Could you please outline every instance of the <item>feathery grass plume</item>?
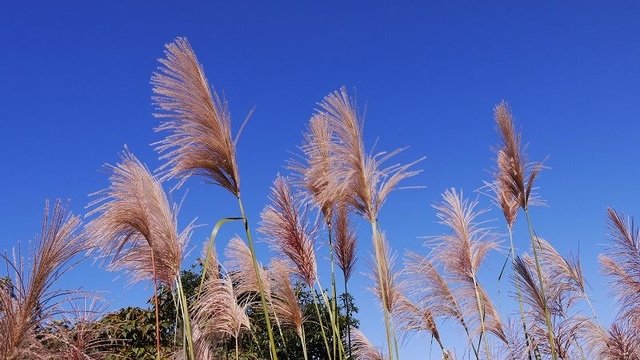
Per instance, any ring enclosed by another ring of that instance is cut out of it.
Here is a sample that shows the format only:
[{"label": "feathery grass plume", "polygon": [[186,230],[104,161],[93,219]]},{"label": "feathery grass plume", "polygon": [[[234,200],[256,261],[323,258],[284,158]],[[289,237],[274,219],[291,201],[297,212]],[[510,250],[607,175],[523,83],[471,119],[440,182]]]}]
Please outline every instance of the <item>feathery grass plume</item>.
[{"label": "feathery grass plume", "polygon": [[[523,293],[524,302],[529,306],[528,316],[530,325],[529,332],[532,341],[537,344],[537,348],[541,353],[550,355],[554,353],[561,358],[566,358],[570,353],[583,351],[578,341],[578,330],[582,324],[581,318],[571,314],[570,309],[578,300],[584,296],[582,291],[576,288],[574,281],[568,278],[566,274],[556,273],[557,278],[544,276],[543,281],[546,291],[542,292],[535,275],[535,261],[530,256],[516,257],[514,268],[515,272],[515,281],[519,282]],[[553,319],[552,328],[554,333],[553,352],[547,336],[546,310],[550,313]]]},{"label": "feathery grass plume", "polygon": [[387,242],[384,234],[380,234],[383,246],[382,251],[378,254],[372,254],[370,265],[371,269],[372,279],[375,283],[372,292],[376,295],[381,306],[391,314],[395,313],[398,302],[402,296],[399,287],[399,278],[398,273],[394,271],[395,255],[392,254]]},{"label": "feathery grass plume", "polygon": [[[220,333],[208,333],[202,330],[198,321],[193,321],[191,330],[194,356],[194,360],[209,360],[214,358],[217,350],[216,347],[220,342]],[[215,247],[210,247],[206,245],[202,255],[208,265],[208,266],[202,270],[206,272],[202,280],[218,281],[224,276],[218,259],[218,255]],[[199,294],[193,299],[194,303],[191,307],[193,309],[202,298],[202,293],[207,282],[203,281],[198,288]],[[184,351],[181,349],[172,354],[171,358],[174,360],[186,360],[188,358]]]},{"label": "feathery grass plume", "polygon": [[517,256],[514,263],[515,279],[513,279],[522,285],[524,300],[532,310],[529,314],[533,314],[533,317],[539,321],[544,322],[546,304],[548,300],[541,292],[533,271],[530,267],[526,258]]},{"label": "feathery grass plume", "polygon": [[356,360],[384,360],[388,359],[384,355],[381,350],[374,346],[362,332],[358,328],[353,328],[350,335],[352,339],[353,343],[353,358]]},{"label": "feathery grass plume", "polygon": [[299,303],[297,294],[291,282],[291,276],[293,271],[287,263],[281,260],[273,260],[270,265],[267,273],[269,277],[272,297],[271,300],[272,309],[282,325],[293,327],[301,342],[303,349],[304,358],[307,359],[306,338],[305,340],[304,323],[306,320]]},{"label": "feathery grass plume", "polygon": [[[494,115],[498,131],[502,140],[502,145],[498,152],[497,164],[498,170],[498,180],[502,188],[511,193],[511,197],[517,199],[518,204],[524,211],[526,215],[539,284],[543,297],[545,292],[542,270],[538,257],[538,252],[536,248],[534,232],[528,210],[530,205],[536,200],[532,194],[535,180],[543,168],[542,163],[528,163],[521,142],[521,135],[516,132],[513,118],[507,103],[503,101],[494,108]],[[545,323],[547,327],[547,337],[552,351],[551,358],[557,360],[555,350],[553,329],[551,317],[545,304]]]},{"label": "feathery grass plume", "polygon": [[[192,334],[194,350],[194,360],[208,360],[215,359],[217,351],[215,347],[215,343],[212,343],[200,329],[198,323],[194,321],[192,328]],[[185,353],[182,349],[173,352],[169,358],[172,360],[187,360],[188,358]]]},{"label": "feathery grass plume", "polygon": [[[154,100],[160,113],[155,116],[168,119],[155,130],[169,132],[168,136],[157,144],[156,149],[167,162],[159,169],[165,172],[163,178],[167,179],[176,177],[180,179],[179,187],[190,175],[201,175],[213,183],[226,189],[236,196],[244,226],[255,272],[258,273],[258,263],[249,224],[240,195],[239,176],[235,153],[237,138],[232,141],[230,118],[227,106],[216,93],[212,92],[206,79],[203,70],[187,40],[183,38],[177,38],[174,42],[167,45],[165,53],[167,58],[159,60],[162,65],[152,78]],[[269,336],[270,355],[273,360],[278,358],[269,319],[269,312],[260,279],[256,279],[260,289],[261,302]]]},{"label": "feathery grass plume", "polygon": [[94,194],[97,198],[88,205],[92,208],[86,216],[97,216],[87,225],[87,231],[93,246],[99,249],[105,257],[110,258],[109,270],[124,270],[130,274],[133,282],[144,280],[156,281],[172,288],[179,274],[184,248],[192,230],[192,225],[187,226],[182,232],[178,234],[176,208],[171,206],[161,184],[139,160],[126,149],[119,164],[111,166],[110,187]]},{"label": "feathery grass plume", "polygon": [[[126,149],[120,163],[110,167],[110,187],[94,194],[97,198],[88,205],[93,208],[86,216],[97,216],[87,225],[87,231],[93,245],[100,250],[103,256],[110,259],[109,270],[123,270],[130,274],[131,281],[152,280],[154,285],[154,299],[156,311],[156,350],[160,351],[160,340],[157,295],[158,284],[163,284],[169,288],[180,291],[180,271],[184,248],[192,231],[193,223],[186,227],[182,232],[178,234],[176,207],[171,207],[161,184],[139,160]],[[183,314],[186,328],[189,325],[185,299],[183,303]]]},{"label": "feathery grass plume", "polygon": [[261,226],[258,230],[266,236],[271,247],[279,253],[284,255],[297,269],[296,273],[306,285],[312,288],[317,276],[317,268],[314,245],[315,239],[315,230],[308,228],[305,211],[300,212],[298,208],[299,203],[292,193],[287,180],[279,175],[272,186],[270,198],[271,203],[261,212]]},{"label": "feathery grass plume", "polygon": [[493,193],[492,197],[494,202],[501,210],[505,219],[508,228],[512,229],[516,221],[520,205],[517,199],[506,182],[501,180],[501,174],[500,170],[496,174],[496,180],[490,183],[485,181],[485,187],[488,187]]},{"label": "feathery grass plume", "polygon": [[180,234],[177,230],[177,215],[174,207],[172,208],[160,183],[134,155],[125,150],[120,163],[111,167],[110,187],[94,194],[97,198],[89,206],[93,208],[86,216],[97,216],[86,226],[93,245],[101,250],[103,256],[110,258],[109,270],[124,270],[131,274],[131,281],[151,280],[173,288],[179,275],[184,248],[192,230],[192,225],[187,226]]},{"label": "feathery grass plume", "polygon": [[96,298],[90,299],[86,298],[82,301],[69,300],[68,309],[63,310],[59,319],[46,328],[46,332],[41,335],[48,348],[53,352],[52,358],[73,360],[90,359],[109,359],[117,353],[117,349],[124,344],[124,340],[105,338],[103,334],[115,329],[114,325],[105,324],[99,321],[105,313],[107,306]]},{"label": "feathery grass plume", "polygon": [[[225,250],[227,272],[232,280],[237,293],[240,296],[247,294],[255,294],[260,292],[260,285],[257,280],[254,267],[252,265],[251,253],[249,247],[237,236],[230,240]],[[260,278],[263,285],[265,297],[271,308],[273,308],[273,301],[271,291],[271,284],[268,271],[260,265],[259,270]],[[277,312],[274,317],[278,329],[283,343],[285,342]]]},{"label": "feathery grass plume", "polygon": [[536,297],[538,297],[536,309],[541,320],[544,320],[544,307],[539,305],[546,305],[549,309],[551,313],[556,319],[569,317],[569,309],[581,298],[586,298],[585,289],[585,283],[579,263],[575,260],[569,260],[562,257],[548,242],[541,238],[536,237],[536,244],[539,244],[540,256],[540,261],[542,265],[547,270],[543,275],[543,283],[546,291],[543,293],[538,282],[532,281],[536,266],[535,261],[530,255],[526,254],[521,257],[521,266],[525,266],[529,273],[525,292],[531,291],[531,285],[535,286]]},{"label": "feathery grass plume", "polygon": [[619,318],[630,319],[631,325],[640,328],[640,229],[636,226],[633,218],[628,218],[612,209],[608,209],[608,231],[611,241],[605,252],[599,259],[604,272],[610,279],[613,293],[617,299],[620,310]]},{"label": "feathery grass plume", "polygon": [[[507,226],[510,251],[502,267],[498,280],[500,281],[507,263],[511,262],[512,268],[516,257],[516,251],[513,238],[513,227],[516,221],[518,213],[520,207],[517,199],[511,191],[507,182],[501,180],[501,172],[498,170],[492,183],[485,182],[486,187],[492,190],[493,194],[493,201],[501,210]],[[522,291],[518,282],[515,282],[516,293],[518,302],[521,322],[524,334],[525,341],[526,345],[531,343],[530,335],[527,329],[526,318],[522,296]],[[507,353],[515,357],[512,346],[506,345]],[[525,350],[528,350],[527,357],[531,360],[531,346],[525,346]]]},{"label": "feathery grass plume", "polygon": [[454,319],[462,324],[466,328],[461,306],[459,304],[452,290],[433,264],[428,258],[411,251],[407,251],[405,258],[405,273],[407,276],[407,288],[411,290],[412,296],[418,299],[418,302],[426,304],[436,315]]},{"label": "feathery grass plume", "polygon": [[498,152],[498,157],[497,159],[499,188],[503,191],[508,192],[512,198],[516,199],[520,207],[527,211],[530,204],[534,182],[543,167],[541,163],[528,163],[521,144],[521,135],[516,131],[511,112],[507,103],[503,101],[494,108],[494,115],[498,131],[502,139],[502,145]]},{"label": "feathery grass plume", "polygon": [[[321,113],[316,113],[310,120],[308,132],[304,136],[304,141],[301,148],[304,160],[300,162],[291,161],[290,168],[299,174],[301,185],[307,192],[312,204],[319,209],[327,229],[328,241],[330,253],[331,295],[331,313],[338,314],[337,295],[334,266],[335,252],[335,245],[332,237],[335,206],[342,200],[344,190],[339,184],[336,177],[329,176],[336,166],[336,157],[334,153],[334,141],[328,118]],[[340,334],[334,333],[332,337],[333,341],[333,357],[338,356],[336,344],[340,339]],[[337,317],[332,317],[333,321],[337,321]],[[338,323],[331,326],[338,328]]]},{"label": "feathery grass plume", "polygon": [[405,257],[405,266],[404,271],[406,278],[405,283],[411,294],[418,302],[432,311],[435,317],[451,318],[460,324],[463,328],[476,358],[479,358],[479,354],[473,342],[472,336],[464,317],[462,309],[455,295],[443,277],[438,271],[433,263],[428,258],[411,251],[407,251]]},{"label": "feathery grass plume", "polygon": [[[555,324],[554,331],[556,335],[555,343],[558,357],[562,359],[571,359],[580,357],[584,358],[584,349],[580,343],[578,338],[580,327],[583,325],[579,322],[574,321],[574,316],[569,316],[560,320]],[[543,340],[546,332],[543,327],[539,327],[538,330],[538,338]],[[538,347],[543,352],[549,350],[543,349],[548,346],[546,343]]]},{"label": "feathery grass plume", "polygon": [[341,204],[338,208],[335,223],[335,230],[336,240],[334,246],[338,265],[342,271],[346,283],[350,279],[355,267],[356,259],[356,255],[357,239],[355,231],[351,226],[349,222],[349,212],[345,204]]},{"label": "feathery grass plume", "polygon": [[332,214],[334,207],[342,196],[341,192],[342,190],[335,178],[327,175],[332,173],[336,164],[336,158],[334,152],[334,141],[332,131],[327,117],[320,113],[313,115],[309,122],[309,128],[307,132],[304,136],[304,141],[301,148],[303,155],[303,161],[292,161],[289,167],[298,174],[300,183],[304,189],[308,192],[314,205],[319,208],[326,222],[332,221]]},{"label": "feathery grass plume", "polygon": [[[536,237],[536,242],[539,246],[540,252],[540,259],[543,266],[546,270],[546,275],[549,279],[553,279],[551,286],[556,286],[561,288],[554,292],[563,291],[571,296],[563,296],[564,299],[573,301],[581,296],[587,302],[594,316],[596,315],[592,306],[586,293],[586,283],[578,257],[569,258],[565,258],[560,255],[550,243],[540,237]],[[572,306],[571,302],[566,306]]]},{"label": "feathery grass plume", "polygon": [[[377,259],[381,256],[382,244],[377,222],[378,213],[391,191],[398,187],[399,183],[408,178],[416,175],[421,171],[409,170],[416,162],[403,165],[399,164],[383,167],[392,157],[403,149],[399,149],[389,153],[381,152],[374,155],[366,155],[364,146],[361,123],[358,117],[356,106],[350,99],[344,86],[341,90],[328,94],[318,106],[315,115],[326,118],[335,139],[333,149],[335,158],[335,162],[331,172],[323,175],[327,177],[326,182],[340,186],[339,194],[344,195],[344,201],[353,209],[371,223],[374,247]],[[391,334],[390,314],[385,309],[384,316],[390,357],[394,358],[392,349],[394,341],[390,338]],[[319,197],[326,200],[334,195],[334,191],[327,191]],[[378,267],[378,274],[383,273]]]},{"label": "feathery grass plume", "polygon": [[510,321],[505,327],[505,334],[507,341],[500,344],[501,346],[499,354],[496,358],[508,360],[522,360],[531,359],[532,346],[530,340],[524,336],[524,334],[517,329],[523,330],[521,326],[518,326],[514,323]]},{"label": "feathery grass plume", "polygon": [[[236,291],[240,295],[250,293],[259,293],[259,287],[255,270],[252,263],[250,250],[244,241],[235,235],[228,243],[225,249],[226,267],[229,276],[233,281]],[[260,266],[260,276],[265,287],[265,293],[270,299],[270,290],[267,272]]]},{"label": "feathery grass plume", "polygon": [[[355,267],[356,259],[356,253],[357,239],[355,231],[351,226],[349,222],[349,212],[346,204],[340,203],[337,207],[337,211],[335,219],[335,234],[336,240],[333,245],[338,265],[343,272],[344,288],[345,294],[349,296],[348,283]],[[351,347],[350,328],[350,317],[351,319],[350,305],[345,296],[344,305],[346,310],[347,324],[347,343],[350,351]]]},{"label": "feathery grass plume", "polygon": [[599,325],[585,318],[580,327],[580,332],[587,342],[588,354],[593,358],[608,360],[640,360],[640,330],[635,326],[630,324],[628,320],[616,320],[606,331]]},{"label": "feathery grass plume", "polygon": [[[375,221],[379,211],[391,191],[398,187],[399,183],[405,179],[417,175],[421,171],[409,170],[413,165],[423,159],[404,165],[397,164],[382,168],[384,164],[403,149],[398,149],[389,153],[381,152],[374,155],[366,155],[362,135],[362,128],[355,105],[350,100],[345,87],[328,95],[319,105],[316,116],[326,118],[331,131],[335,134],[334,151],[336,161],[331,172],[324,173],[326,179],[317,181],[339,185],[343,189],[338,191],[345,196],[345,200],[354,209],[369,221]],[[336,190],[329,186],[327,191],[320,197],[326,199],[334,196]]]},{"label": "feathery grass plume", "polygon": [[[379,234],[381,245],[380,251],[373,252],[370,265],[371,276],[374,283],[372,291],[377,298],[385,314],[392,318],[397,310],[398,303],[401,297],[401,293],[399,287],[399,278],[398,273],[394,271],[395,255],[392,254],[385,236],[382,232]],[[398,352],[398,347],[395,330],[391,322],[386,328],[388,341],[392,342],[389,346],[393,348],[392,352],[397,356]]]},{"label": "feathery grass plume", "polygon": [[226,103],[211,89],[200,64],[188,41],[184,38],[178,38],[173,42],[166,45],[165,58],[159,60],[161,67],[152,75],[152,82],[154,95],[153,100],[157,106],[159,113],[155,116],[166,120],[155,131],[165,131],[170,134],[163,140],[157,143],[156,149],[166,162],[160,169],[165,171],[164,179],[179,178],[181,184],[192,175],[201,175],[213,183],[226,189],[236,196],[240,193],[238,169],[235,152],[235,142],[232,138],[230,116]]},{"label": "feathery grass plume", "polygon": [[601,359],[612,360],[640,360],[640,334],[637,327],[620,325],[621,324],[613,324],[609,332],[609,339],[602,355]]},{"label": "feathery grass plume", "polygon": [[[458,285],[459,297],[462,301],[461,306],[465,314],[476,320],[480,330],[480,336],[485,339],[488,332],[492,333],[500,339],[506,341],[499,315],[485,291],[478,281],[477,275],[480,267],[489,251],[496,248],[495,236],[487,229],[481,228],[477,222],[477,218],[483,211],[476,211],[477,201],[469,201],[463,198],[463,194],[452,188],[447,190],[443,194],[443,203],[435,206],[441,223],[453,230],[450,234],[439,236],[435,238],[437,245],[435,249],[437,259],[441,261],[447,271]],[[487,342],[485,341],[485,350],[488,354]]]},{"label": "feathery grass plume", "polygon": [[399,330],[403,333],[406,338],[417,333],[426,332],[436,340],[442,352],[444,359],[449,359],[448,352],[442,343],[441,337],[436,325],[434,314],[429,307],[424,304],[414,303],[404,295],[400,295],[396,305],[396,310],[394,314],[394,318],[399,325]]},{"label": "feathery grass plume", "polygon": [[270,264],[268,273],[272,289],[273,305],[273,309],[280,317],[284,324],[288,325],[296,329],[298,335],[301,335],[304,318],[298,299],[290,278],[293,273],[293,269],[285,262],[281,260],[273,260]]},{"label": "feathery grass plume", "polygon": [[[261,224],[259,231],[263,233],[272,248],[287,259],[292,266],[296,269],[295,273],[310,289],[314,289],[314,283],[318,281],[317,276],[317,266],[314,247],[316,235],[316,229],[309,229],[305,211],[299,212],[299,202],[294,196],[286,178],[278,176],[275,180],[271,190],[270,203],[261,213]],[[330,353],[322,319],[318,316],[327,352]],[[338,326],[332,322],[334,317],[330,310],[332,323],[331,327],[335,332]],[[319,315],[319,307],[314,296],[314,304]]]},{"label": "feathery grass plume", "polygon": [[205,271],[204,278],[215,278],[220,279],[222,270],[220,265],[219,258],[218,254],[214,246],[209,247],[207,243],[204,248],[202,252],[203,263],[211,264],[201,271]]},{"label": "feathery grass plume", "polygon": [[13,261],[4,256],[8,272],[14,272],[14,277],[8,276],[0,293],[0,358],[13,360],[37,357],[46,352],[36,335],[36,329],[59,313],[58,305],[62,297],[72,295],[73,291],[53,290],[54,283],[74,265],[73,259],[79,254],[87,249],[84,236],[79,230],[81,222],[79,217],[72,215],[61,201],[57,200],[51,210],[48,200],[45,204],[41,230],[34,243],[33,251],[27,263],[18,252]]},{"label": "feathery grass plume", "polygon": [[246,301],[240,305],[238,302],[237,293],[231,278],[227,276],[216,277],[210,277],[205,281],[202,296],[198,297],[194,305],[194,320],[200,333],[200,339],[205,339],[209,344],[214,344],[233,338],[236,344],[236,359],[238,359],[238,339],[242,331],[246,330],[250,330],[250,322],[247,313],[250,302]]}]

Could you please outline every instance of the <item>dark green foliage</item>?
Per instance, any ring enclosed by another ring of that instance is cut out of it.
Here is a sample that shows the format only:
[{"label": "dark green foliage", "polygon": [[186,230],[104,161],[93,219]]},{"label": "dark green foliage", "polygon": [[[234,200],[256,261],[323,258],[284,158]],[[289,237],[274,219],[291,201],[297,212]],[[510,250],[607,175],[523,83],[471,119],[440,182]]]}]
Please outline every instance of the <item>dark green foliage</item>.
[{"label": "dark green foliage", "polygon": [[[154,359],[156,350],[155,347],[155,314],[153,309],[143,309],[135,307],[127,307],[107,315],[99,321],[107,330],[101,332],[100,337],[113,340],[113,342],[121,345],[117,354],[126,358],[137,359]],[[169,319],[175,317],[174,315],[169,318],[161,318],[160,324],[161,330],[161,344],[164,354],[169,353],[174,346],[173,341],[175,332],[174,324]]]},{"label": "dark green foliage", "polygon": [[[152,299],[149,299],[149,308],[127,307],[108,314],[99,321],[101,330],[99,336],[100,340],[106,340],[111,348],[116,347],[118,356],[130,359],[155,359],[155,316]],[[297,290],[301,306],[306,317],[305,330],[309,359],[326,359],[325,348],[312,296],[317,296],[323,323],[327,332],[331,348],[333,345],[328,324],[330,324],[328,311],[320,296],[299,286]],[[167,355],[183,346],[180,319],[176,317],[175,301],[169,288],[160,288],[159,295],[162,354]],[[263,359],[269,357],[268,337],[263,316],[259,304],[248,310],[251,319],[252,331],[242,334],[239,340],[240,359]],[[274,322],[274,334],[279,352],[279,359],[303,359],[302,347],[295,331],[286,327],[282,328],[284,343]],[[196,296],[200,278],[200,274],[193,269],[182,271],[182,280],[185,292],[190,299]],[[339,319],[342,336],[346,336],[347,321],[345,307],[345,300],[350,304],[351,314],[357,313],[358,309],[354,304],[351,295],[341,294],[338,305],[340,315]],[[232,339],[220,347],[220,358],[234,359],[235,344]],[[358,321],[352,318],[350,322],[351,327],[358,327]]]},{"label": "dark green foliage", "polygon": [[[327,359],[325,347],[321,332],[320,325],[313,302],[313,296],[317,296],[323,323],[329,342],[329,347],[333,349],[333,344],[330,331],[327,327],[330,325],[329,314],[321,296],[298,286],[298,295],[303,312],[306,318],[305,329],[307,348],[309,359]],[[250,315],[253,328],[251,333],[243,334],[240,339],[240,348],[245,359],[257,359],[268,358],[268,338],[264,323],[264,319],[259,308],[254,308]],[[282,327],[284,342],[277,328],[274,329],[274,334],[277,345],[279,359],[286,359],[295,360],[304,358],[300,341],[294,329]],[[338,306],[340,314],[339,320],[342,339],[346,336],[347,319],[344,304],[345,299],[350,305],[351,313],[357,313],[358,308],[354,305],[352,295],[342,294]],[[235,345],[233,341],[229,341],[224,349],[232,360]],[[351,327],[358,327],[359,323],[356,319],[351,318],[350,323]]]}]

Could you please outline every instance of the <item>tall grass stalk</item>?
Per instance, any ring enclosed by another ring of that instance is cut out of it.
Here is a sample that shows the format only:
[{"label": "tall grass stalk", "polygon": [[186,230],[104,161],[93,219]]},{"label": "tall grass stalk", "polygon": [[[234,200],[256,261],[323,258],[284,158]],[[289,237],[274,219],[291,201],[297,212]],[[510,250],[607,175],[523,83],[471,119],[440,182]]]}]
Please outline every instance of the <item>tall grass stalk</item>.
[{"label": "tall grass stalk", "polygon": [[332,330],[332,334],[338,339],[337,344],[338,354],[342,359],[345,353],[343,344],[342,344],[339,327],[337,326],[338,322],[337,320],[339,313],[334,313],[331,307],[331,303],[323,290],[323,288],[320,283],[319,278],[316,278],[317,285],[320,289],[320,293],[327,309],[328,313],[330,317],[330,321]]},{"label": "tall grass stalk", "polygon": [[308,360],[308,354],[306,341],[306,337],[305,333],[304,326],[302,326],[300,336],[302,347],[303,352],[304,360]]},{"label": "tall grass stalk", "polygon": [[[514,285],[516,289],[517,299],[518,297],[519,310],[523,328],[526,343],[527,347],[528,356],[529,360],[531,360],[531,353],[529,347],[531,343],[531,338],[527,328],[524,308],[524,304],[522,294],[520,287],[520,283],[518,281],[514,281]],[[509,225],[507,225],[510,244],[510,248],[512,268],[515,263],[516,254],[515,253],[515,248],[513,240],[513,232],[512,227]]]},{"label": "tall grass stalk", "polygon": [[[396,359],[398,358],[396,340],[391,321],[391,315],[385,304],[387,303],[386,292],[382,289],[380,289],[382,304],[385,327],[385,331],[388,353],[390,360],[394,360],[394,353]],[[384,283],[382,277],[383,271],[381,264],[380,257],[383,256],[383,246],[381,237],[379,231],[376,219],[370,222],[372,230],[375,255],[378,276],[378,280],[381,285]]]},{"label": "tall grass stalk", "polygon": [[557,360],[558,358],[556,350],[554,333],[553,332],[553,328],[550,311],[546,302],[547,296],[546,298],[543,276],[537,248],[541,247],[536,240],[531,221],[528,209],[524,210],[527,221],[529,233],[531,239],[532,247],[537,274],[539,281],[542,298],[546,300],[543,303],[544,309],[545,321],[547,328],[547,335],[551,352],[552,359]]},{"label": "tall grass stalk", "polygon": [[152,77],[154,95],[153,100],[159,111],[155,116],[166,119],[155,131],[165,131],[169,133],[164,139],[155,144],[158,151],[165,162],[160,168],[163,181],[177,177],[180,181],[177,186],[182,185],[191,175],[200,175],[233,194],[237,197],[240,210],[255,271],[270,344],[270,356],[272,360],[277,360],[277,354],[269,317],[269,311],[265,297],[262,281],[259,277],[259,267],[249,226],[240,195],[239,173],[236,158],[236,145],[239,133],[233,139],[231,133],[231,120],[227,105],[216,92],[211,90],[203,69],[189,43],[185,38],[178,38],[165,46],[165,58],[159,60],[161,65]]},{"label": "tall grass stalk", "polygon": [[348,281],[345,275],[344,280],[344,286],[345,294],[344,303],[346,315],[346,325],[347,337],[348,355],[350,360],[352,357],[352,345],[351,332],[350,334],[351,329],[350,325],[351,321],[350,306],[348,286]]},{"label": "tall grass stalk", "polygon": [[481,330],[479,339],[478,348],[480,347],[481,340],[485,349],[486,356],[489,358],[491,354],[486,334],[485,319],[486,312],[483,304],[482,303],[482,297],[478,285],[477,280],[475,276],[473,276],[473,285],[476,299],[476,303],[478,308],[478,313],[480,321]]},{"label": "tall grass stalk", "polygon": [[[339,329],[339,322],[337,300],[337,294],[335,277],[334,262],[335,260],[332,233],[331,220],[326,222],[327,227],[329,247],[330,253],[330,267],[331,281],[332,295],[331,308],[335,316],[332,317],[332,322],[335,318],[335,324],[331,324]],[[341,341],[340,333],[336,334],[335,331],[332,331],[333,344],[333,354],[334,358],[336,357],[337,347],[337,343]]]},{"label": "tall grass stalk", "polygon": [[238,360],[239,360],[239,348],[238,337],[236,337],[234,338],[235,342],[235,359]]},{"label": "tall grass stalk", "polygon": [[[355,233],[349,224],[349,211],[345,205],[342,203],[338,206],[338,210],[335,222],[335,237],[334,244],[337,263],[342,271],[344,286],[344,305],[346,313],[346,340],[348,347],[348,356],[352,357],[351,340],[351,331],[350,324],[351,320],[350,305],[350,301],[348,289],[348,282],[351,276],[355,266],[356,254],[356,237]],[[345,357],[347,352],[345,350]]]},{"label": "tall grass stalk", "polygon": [[191,327],[191,321],[189,312],[188,307],[188,303],[180,275],[178,275],[176,282],[176,290],[178,294],[178,301],[183,321],[183,330],[185,341],[186,352],[190,360],[195,360],[195,356],[194,349],[193,339]]},{"label": "tall grass stalk", "polygon": [[255,245],[251,233],[248,219],[246,215],[240,193],[239,191],[237,194],[238,203],[241,215],[244,220],[244,228],[252,258],[252,262],[256,276],[261,303],[264,315],[269,340],[270,350],[270,355],[272,360],[277,360],[278,358],[277,351],[271,326],[270,317],[263,284],[260,274],[260,269],[255,252]]},{"label": "tall grass stalk", "polygon": [[152,269],[153,277],[153,283],[154,291],[153,296],[155,316],[155,331],[156,355],[156,359],[161,360],[160,331],[160,319],[159,315],[158,292],[156,265],[154,254],[154,250],[152,248],[150,252],[151,258]]},{"label": "tall grass stalk", "polygon": [[319,309],[318,301],[317,300],[318,294],[314,289],[313,302],[316,312],[316,314],[318,318],[318,323],[320,327],[321,331],[321,333],[324,343],[326,352],[329,359],[330,360],[332,359],[331,355],[331,351],[329,346],[328,341],[325,330],[324,324],[321,313]]}]

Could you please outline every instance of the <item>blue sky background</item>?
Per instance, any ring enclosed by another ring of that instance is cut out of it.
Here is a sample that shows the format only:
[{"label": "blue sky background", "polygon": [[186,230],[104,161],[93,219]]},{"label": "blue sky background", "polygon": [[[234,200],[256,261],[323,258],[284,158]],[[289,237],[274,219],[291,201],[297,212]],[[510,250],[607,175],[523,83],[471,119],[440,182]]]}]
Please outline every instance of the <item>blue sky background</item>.
[{"label": "blue sky background", "polygon": [[[614,313],[606,284],[599,272],[597,257],[605,240],[605,210],[608,205],[630,214],[640,214],[638,143],[640,112],[640,4],[628,1],[601,3],[565,2],[413,2],[324,3],[318,4],[248,2],[243,4],[185,2],[179,5],[164,1],[119,3],[59,2],[24,5],[16,1],[4,3],[0,15],[0,150],[3,165],[0,174],[0,243],[2,251],[29,240],[37,233],[45,198],[71,199],[74,212],[82,214],[92,192],[109,185],[102,164],[115,162],[125,144],[154,170],[160,163],[149,144],[162,138],[153,130],[150,77],[163,53],[163,45],[178,36],[188,36],[212,84],[228,98],[236,129],[253,105],[257,108],[239,143],[238,156],[246,206],[255,225],[273,179],[301,141],[301,135],[316,103],[342,85],[355,90],[360,105],[366,108],[366,143],[383,150],[410,145],[399,157],[402,162],[428,156],[419,166],[425,171],[410,182],[427,188],[395,192],[382,211],[381,222],[394,249],[401,253],[407,248],[425,252],[419,237],[443,233],[432,207],[446,187],[462,188],[469,197],[489,176],[493,156],[490,147],[498,143],[492,119],[492,107],[502,99],[509,100],[533,160],[550,156],[538,185],[549,206],[531,211],[538,232],[565,254],[579,254],[591,287],[590,294],[602,320],[609,321]],[[182,225],[197,217],[204,226],[192,236],[192,255],[197,255],[215,220],[237,214],[235,200],[224,191],[195,179],[170,196],[178,202],[186,195],[180,219]],[[145,285],[128,286],[125,278],[106,272],[89,260],[65,277],[61,286],[107,291],[112,308],[143,304],[152,291]],[[353,286],[364,330],[376,344],[383,344],[382,320],[377,307],[367,291],[366,260],[370,242],[369,226],[360,222],[359,264]],[[514,310],[507,282],[496,287],[496,277],[505,256],[494,253],[483,268],[482,279],[505,315]],[[429,341],[418,337],[402,348],[404,359],[422,358]],[[230,225],[221,233],[220,242],[241,231],[240,225]],[[456,345],[461,331],[446,330],[445,344]],[[516,243],[525,249],[528,240],[524,229],[516,228]],[[501,213],[493,209],[484,218],[499,219]],[[264,263],[269,258],[263,243],[259,252]],[[492,223],[502,232],[502,221]],[[327,268],[324,254],[321,269]]]}]

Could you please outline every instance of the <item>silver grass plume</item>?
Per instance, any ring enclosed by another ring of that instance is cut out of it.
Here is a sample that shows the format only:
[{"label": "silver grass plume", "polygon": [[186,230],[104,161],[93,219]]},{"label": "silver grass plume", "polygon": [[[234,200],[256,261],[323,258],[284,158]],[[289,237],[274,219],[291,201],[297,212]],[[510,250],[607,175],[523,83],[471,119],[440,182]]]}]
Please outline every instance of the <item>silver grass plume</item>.
[{"label": "silver grass plume", "polygon": [[259,231],[263,233],[272,248],[289,260],[296,269],[296,273],[304,283],[313,288],[317,275],[317,268],[314,245],[315,241],[315,229],[309,229],[305,211],[299,211],[299,202],[294,196],[286,178],[278,176],[274,182],[270,197],[271,203],[261,212],[261,224]]},{"label": "silver grass plume", "polygon": [[164,173],[164,179],[179,178],[181,184],[192,175],[200,175],[217,185],[226,189],[236,196],[240,193],[239,177],[235,151],[235,143],[231,134],[231,120],[227,105],[210,87],[203,70],[188,41],[184,38],[178,38],[173,42],[166,45],[165,58],[159,60],[161,65],[153,75],[151,80],[154,94],[153,100],[158,109],[157,118],[166,119],[156,130],[169,133],[165,139],[157,143],[156,149],[166,161],[161,168]]},{"label": "silver grass plume", "polygon": [[75,264],[73,259],[87,249],[85,238],[79,230],[81,222],[79,217],[72,215],[61,201],[57,200],[51,209],[48,200],[45,205],[40,234],[36,238],[29,262],[23,259],[21,255],[14,252],[14,261],[3,255],[7,268],[14,272],[14,276],[7,277],[0,288],[0,358],[12,360],[25,359],[41,356],[47,353],[47,349],[42,345],[36,336],[36,328],[55,317],[59,312],[58,304],[64,297],[73,296],[73,292],[61,290],[54,290],[54,283]]}]

